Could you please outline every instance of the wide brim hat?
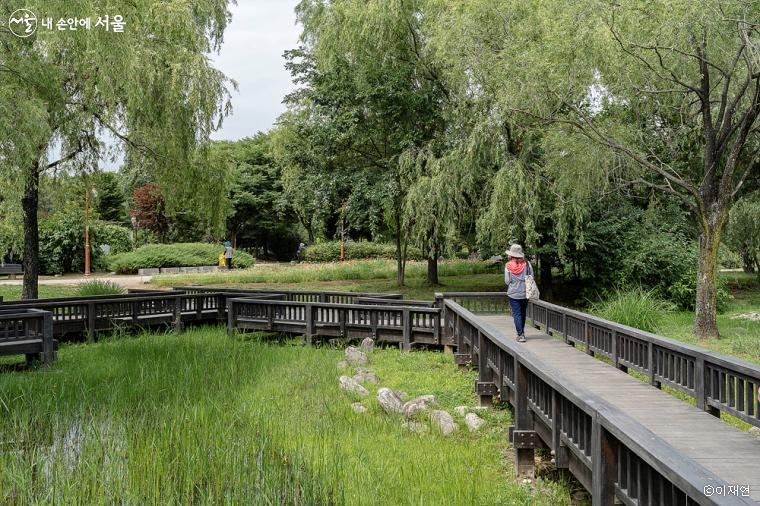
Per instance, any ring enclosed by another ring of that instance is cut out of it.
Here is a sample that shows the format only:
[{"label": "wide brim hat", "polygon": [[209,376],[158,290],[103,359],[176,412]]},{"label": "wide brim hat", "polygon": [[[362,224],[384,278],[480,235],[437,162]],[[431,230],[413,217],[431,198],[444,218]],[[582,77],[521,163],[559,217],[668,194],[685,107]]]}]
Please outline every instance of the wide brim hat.
[{"label": "wide brim hat", "polygon": [[509,249],[505,252],[508,256],[516,258],[524,258],[525,255],[524,255],[522,247],[518,244],[512,244]]}]

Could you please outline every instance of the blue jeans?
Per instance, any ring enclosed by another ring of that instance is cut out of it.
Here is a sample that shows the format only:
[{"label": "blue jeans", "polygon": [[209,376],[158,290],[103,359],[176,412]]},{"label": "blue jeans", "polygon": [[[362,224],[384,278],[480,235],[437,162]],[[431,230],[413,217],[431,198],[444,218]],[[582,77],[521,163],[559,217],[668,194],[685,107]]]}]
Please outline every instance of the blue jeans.
[{"label": "blue jeans", "polygon": [[509,296],[509,301],[514,322],[518,337],[519,336],[524,336],[524,331],[527,309],[528,299],[514,299]]}]

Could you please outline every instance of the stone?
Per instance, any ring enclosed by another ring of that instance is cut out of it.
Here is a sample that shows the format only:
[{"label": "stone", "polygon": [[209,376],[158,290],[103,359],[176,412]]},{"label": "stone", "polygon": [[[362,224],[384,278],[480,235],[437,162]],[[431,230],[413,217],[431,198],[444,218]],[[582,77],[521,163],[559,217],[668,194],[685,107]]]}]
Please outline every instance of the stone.
[{"label": "stone", "polygon": [[476,431],[480,429],[485,422],[486,421],[474,413],[468,413],[465,417],[465,422],[470,432]]},{"label": "stone", "polygon": [[756,439],[760,440],[760,427],[754,427],[754,426],[749,429],[749,434]]},{"label": "stone", "polygon": [[364,396],[368,395],[369,393],[366,388],[365,388],[353,379],[347,376],[340,376],[339,381],[341,389],[348,392],[355,393],[359,395]]},{"label": "stone", "polygon": [[402,427],[412,432],[417,433],[425,433],[429,431],[429,426],[425,424],[415,421],[410,421],[402,422]]},{"label": "stone", "polygon": [[431,395],[423,395],[407,402],[403,404],[402,411],[407,418],[411,418],[419,413],[427,410],[429,406],[436,403],[435,396]]},{"label": "stone", "polygon": [[337,363],[337,367],[340,369],[344,369],[348,368],[348,363],[345,361],[340,361]]},{"label": "stone", "polygon": [[141,276],[151,276],[160,274],[160,269],[158,268],[147,268],[143,269],[138,269],[138,275]]},{"label": "stone", "polygon": [[393,390],[384,387],[379,389],[377,393],[377,399],[383,410],[387,413],[402,413],[402,402],[398,395]]},{"label": "stone", "polygon": [[363,339],[360,346],[361,350],[366,353],[370,353],[374,351],[375,342],[374,339],[368,337],[364,339]]},{"label": "stone", "polygon": [[365,413],[369,410],[361,403],[359,402],[355,402],[351,404],[351,407],[355,412],[360,413]]},{"label": "stone", "polygon": [[379,378],[373,372],[365,370],[361,371],[357,370],[357,374],[354,375],[353,379],[360,383],[365,382],[375,384],[379,384],[380,382]]},{"label": "stone", "polygon": [[352,346],[350,346],[345,349],[345,354],[347,362],[352,365],[363,364],[368,364],[369,360],[368,356],[360,350]]},{"label": "stone", "polygon": [[454,408],[455,413],[456,413],[460,416],[464,417],[466,414],[468,410],[468,407],[466,406],[458,406]]},{"label": "stone", "polygon": [[430,417],[436,426],[440,429],[444,436],[448,436],[457,430],[457,427],[451,414],[445,411],[441,410],[434,410],[430,412]]},{"label": "stone", "polygon": [[736,319],[752,321],[760,321],[760,312],[750,312],[746,313],[733,316],[732,315],[731,319],[737,320]]},{"label": "stone", "polygon": [[408,394],[406,392],[402,391],[398,390],[400,391],[394,391],[394,392],[399,399],[404,400],[408,398]]}]

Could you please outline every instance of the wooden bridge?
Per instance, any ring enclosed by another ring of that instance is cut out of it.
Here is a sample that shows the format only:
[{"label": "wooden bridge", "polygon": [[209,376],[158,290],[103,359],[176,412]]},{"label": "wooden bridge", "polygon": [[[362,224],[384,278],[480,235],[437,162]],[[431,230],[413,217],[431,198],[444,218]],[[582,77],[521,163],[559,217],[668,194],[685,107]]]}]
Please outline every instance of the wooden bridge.
[{"label": "wooden bridge", "polygon": [[[514,426],[510,432],[519,476],[534,476],[534,450],[549,449],[555,467],[569,469],[592,494],[594,504],[661,505],[759,504],[760,498],[760,441],[719,419],[721,412],[760,427],[760,367],[682,343],[543,302],[529,303],[528,312],[535,328],[528,332],[528,343],[517,343],[508,313],[506,293],[437,293],[436,303],[357,297],[353,303],[237,298],[228,299],[228,330],[265,330],[302,334],[309,342],[320,336],[368,337],[395,343],[407,350],[416,345],[438,345],[454,350],[457,364],[478,367],[479,377],[475,387],[482,404],[489,405],[496,399],[510,404],[514,411]],[[693,399],[694,406],[662,390],[663,386]]]},{"label": "wooden bridge", "polygon": [[[170,292],[141,291],[120,296],[50,299],[0,304],[0,334],[0,344],[23,340],[25,333],[35,336],[34,351],[47,359],[54,357],[52,336],[90,335],[115,328],[226,322],[230,334],[239,330],[262,330],[302,335],[310,342],[325,337],[374,337],[408,350],[416,346],[441,347],[452,352],[457,365],[479,369],[475,389],[484,405],[499,401],[511,404],[515,418],[509,435],[515,449],[516,468],[520,476],[534,476],[534,450],[545,447],[557,468],[569,469],[592,494],[594,504],[659,505],[760,504],[760,441],[720,419],[721,413],[760,428],[760,367],[679,342],[540,301],[529,303],[528,316],[535,328],[527,330],[528,343],[516,343],[505,293],[441,293],[434,302],[401,300],[400,295],[176,287]],[[674,392],[692,402],[673,397]]]}]

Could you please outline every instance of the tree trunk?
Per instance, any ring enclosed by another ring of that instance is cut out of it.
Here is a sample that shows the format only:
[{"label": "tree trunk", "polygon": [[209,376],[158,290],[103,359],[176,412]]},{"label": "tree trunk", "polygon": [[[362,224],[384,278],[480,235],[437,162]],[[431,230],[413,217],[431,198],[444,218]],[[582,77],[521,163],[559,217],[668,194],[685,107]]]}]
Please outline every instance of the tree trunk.
[{"label": "tree trunk", "polygon": [[539,259],[538,284],[542,299],[549,300],[552,298],[553,286],[552,263],[549,258],[549,254],[539,254],[538,259]]},{"label": "tree trunk", "polygon": [[395,213],[395,223],[396,227],[395,232],[396,256],[397,264],[397,286],[403,287],[405,282],[405,255],[406,253],[402,243],[401,218],[398,208]]},{"label": "tree trunk", "polygon": [[22,203],[24,234],[23,278],[22,299],[38,299],[39,255],[38,205],[39,191],[39,161],[34,161],[29,176],[25,183],[24,193],[22,197]]},{"label": "tree trunk", "polygon": [[747,250],[743,250],[740,254],[742,259],[743,267],[743,271],[748,274],[753,274],[755,271],[755,260],[753,256]]},{"label": "tree trunk", "polygon": [[438,256],[437,245],[433,245],[432,250],[429,255],[427,261],[427,283],[434,286],[439,285],[438,268]]},{"label": "tree trunk", "polygon": [[700,235],[698,270],[697,277],[694,334],[699,337],[720,337],[717,326],[717,268],[718,252],[720,241],[720,228],[711,224],[705,224]]}]

